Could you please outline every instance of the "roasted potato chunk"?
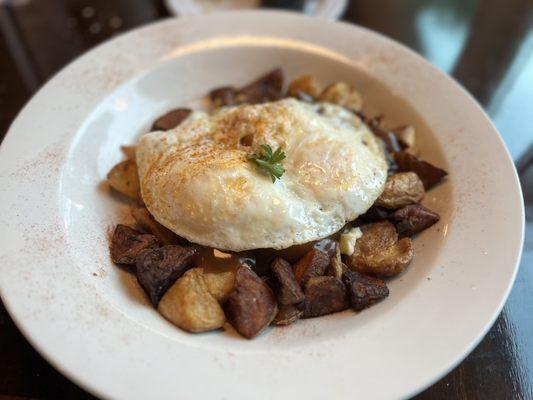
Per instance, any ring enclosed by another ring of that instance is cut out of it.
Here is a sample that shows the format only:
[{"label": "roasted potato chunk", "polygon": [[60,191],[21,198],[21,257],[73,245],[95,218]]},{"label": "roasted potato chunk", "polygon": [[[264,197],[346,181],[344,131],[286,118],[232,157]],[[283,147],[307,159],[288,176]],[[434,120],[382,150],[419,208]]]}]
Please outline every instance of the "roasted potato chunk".
[{"label": "roasted potato chunk", "polygon": [[288,89],[288,95],[304,101],[313,102],[320,94],[320,90],[317,82],[315,78],[309,75],[304,75],[290,82]]},{"label": "roasted potato chunk", "polygon": [[129,159],[119,163],[112,168],[107,175],[107,180],[112,188],[122,194],[134,200],[140,199],[140,187],[136,162],[133,160]]},{"label": "roasted potato chunk", "polygon": [[217,108],[225,106],[229,106],[237,104],[237,98],[238,90],[232,87],[222,87],[212,90],[209,94],[210,99],[214,107]]},{"label": "roasted potato chunk", "polygon": [[385,221],[366,225],[361,228],[363,233],[362,237],[357,240],[354,253],[350,256],[345,258],[346,264],[349,269],[365,274],[377,276],[391,277],[403,272],[412,260],[414,253],[410,238],[405,238],[398,241],[398,235],[394,226],[389,221]]},{"label": "roasted potato chunk", "polygon": [[324,274],[329,264],[330,258],[326,253],[316,248],[313,248],[308,252],[294,265],[293,269],[295,277],[300,286],[304,287],[306,282],[312,277],[320,276]]},{"label": "roasted potato chunk", "polygon": [[192,266],[193,261],[197,251],[194,247],[184,247],[176,245],[168,245],[160,248],[145,250],[138,255],[136,260],[137,274],[137,278],[141,286],[148,295],[153,305],[157,306],[161,298],[172,284],[188,269]]},{"label": "roasted potato chunk", "polygon": [[276,68],[241,89],[236,98],[242,97],[242,101],[238,103],[245,103],[254,104],[278,100],[283,97],[282,89],[283,87],[284,75],[281,68]]},{"label": "roasted potato chunk", "polygon": [[231,325],[244,337],[250,339],[256,336],[270,324],[278,312],[276,301],[274,294],[268,285],[247,266],[241,266],[236,272],[234,285],[225,305],[226,316]]},{"label": "roasted potato chunk", "polygon": [[180,328],[190,332],[202,332],[221,328],[224,324],[226,319],[223,310],[217,301],[210,293],[204,280],[203,273],[200,268],[194,268],[185,272],[170,288],[162,298],[158,306],[158,311],[168,320]]},{"label": "roasted potato chunk", "polygon": [[325,88],[318,98],[318,101],[323,102],[327,102],[339,105],[354,111],[359,111],[362,109],[363,101],[361,95],[354,89],[344,82],[336,82]]},{"label": "roasted potato chunk", "polygon": [[234,285],[235,273],[236,268],[230,267],[226,267],[224,268],[203,268],[204,274],[204,279],[207,285],[209,291],[220,303],[224,303],[227,299]]},{"label": "roasted potato chunk", "polygon": [[173,129],[180,125],[187,117],[191,114],[192,110],[185,108],[180,108],[169,111],[154,121],[151,130],[154,131],[165,131]]},{"label": "roasted potato chunk", "polygon": [[307,282],[305,286],[305,305],[303,317],[307,318],[320,316],[337,312],[347,309],[349,306],[349,302],[345,286],[340,279],[330,276],[319,276],[317,277],[311,277]]},{"label": "roasted potato chunk", "polygon": [[210,100],[215,108],[232,105],[243,104],[254,104],[278,100],[283,97],[282,89],[284,77],[282,69],[278,68],[271,71],[254,81],[240,89],[232,87],[223,87],[215,89],[209,93]]},{"label": "roasted potato chunk", "polygon": [[427,162],[422,160],[406,151],[402,151],[400,152],[394,153],[394,158],[400,171],[408,171],[415,172],[423,183],[426,191],[441,181],[447,174],[447,172]]},{"label": "roasted potato chunk", "polygon": [[110,251],[113,262],[120,264],[135,264],[136,257],[141,252],[146,249],[154,248],[159,246],[159,241],[154,235],[148,234],[144,234],[134,229],[120,224],[116,226],[111,240]]},{"label": "roasted potato chunk", "polygon": [[399,234],[410,236],[420,232],[428,228],[439,221],[440,217],[438,214],[430,210],[419,204],[412,205],[408,205],[398,210],[391,215],[390,220],[396,224],[396,228]]},{"label": "roasted potato chunk", "polygon": [[171,231],[156,221],[150,213],[146,207],[134,207],[131,212],[136,222],[142,229],[147,231],[157,236],[160,241],[165,245],[179,244],[184,246],[189,244],[187,240],[175,234]]},{"label": "roasted potato chunk", "polygon": [[272,323],[275,325],[283,326],[291,324],[298,320],[303,314],[303,311],[294,306],[289,305],[287,306],[281,306],[279,311],[274,319]]},{"label": "roasted potato chunk", "polygon": [[386,182],[384,190],[375,203],[374,205],[389,209],[397,209],[410,204],[414,204],[421,201],[425,193],[424,185],[415,172],[401,172],[389,176]]},{"label": "roasted potato chunk", "polygon": [[351,305],[356,311],[360,311],[368,307],[381,300],[389,295],[389,291],[384,281],[380,279],[364,275],[354,271],[346,271],[343,275],[342,279],[346,286]]},{"label": "roasted potato chunk", "polygon": [[276,282],[275,287],[275,292],[277,297],[278,304],[282,306],[294,305],[298,305],[302,303],[304,299],[304,294],[294,275],[291,264],[279,257],[275,259],[271,265],[271,270]]}]

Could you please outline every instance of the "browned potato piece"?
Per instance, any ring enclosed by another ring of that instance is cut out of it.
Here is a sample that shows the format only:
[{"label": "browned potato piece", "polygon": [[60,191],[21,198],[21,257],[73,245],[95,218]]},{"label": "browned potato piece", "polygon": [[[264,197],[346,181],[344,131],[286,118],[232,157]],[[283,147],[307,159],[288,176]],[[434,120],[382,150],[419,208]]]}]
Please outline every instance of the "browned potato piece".
[{"label": "browned potato piece", "polygon": [[368,307],[381,300],[389,295],[389,291],[384,281],[383,280],[361,274],[355,271],[346,271],[343,276],[343,282],[345,283],[352,308],[358,311]]},{"label": "browned potato piece", "polygon": [[227,299],[232,289],[234,284],[235,272],[236,268],[230,267],[224,268],[203,268],[204,274],[204,279],[207,285],[209,292],[216,298],[219,303],[224,303]]},{"label": "browned potato piece", "polygon": [[292,305],[298,305],[302,303],[304,299],[304,295],[299,284],[297,282],[293,272],[292,267],[288,262],[283,259],[278,257],[272,262],[271,269],[276,281],[275,290],[277,296],[278,304],[285,306]]},{"label": "browned potato piece", "polygon": [[237,104],[236,97],[238,93],[237,89],[230,87],[221,87],[211,91],[209,94],[210,99],[216,109],[223,106],[229,106]]},{"label": "browned potato piece", "polygon": [[237,101],[240,103],[246,103],[253,104],[279,100],[283,96],[282,92],[284,77],[283,72],[281,68],[276,68],[239,90],[237,97]]},{"label": "browned potato piece", "polygon": [[139,254],[136,260],[137,274],[137,278],[140,284],[148,295],[152,303],[156,306],[169,287],[188,269],[192,266],[193,261],[197,251],[194,247],[184,247],[176,245],[168,245],[160,248],[145,250]]},{"label": "browned potato piece", "polygon": [[422,160],[406,151],[403,151],[394,153],[394,158],[398,166],[400,171],[411,171],[416,173],[424,184],[425,191],[429,189],[441,181],[447,174],[447,172],[427,162]]},{"label": "browned potato piece", "polygon": [[349,308],[349,301],[347,295],[345,286],[340,279],[330,276],[321,276],[317,277],[311,277],[307,282],[305,286],[305,299],[304,318],[316,317],[341,311]]},{"label": "browned potato piece", "polygon": [[329,264],[329,257],[326,253],[316,248],[313,248],[308,252],[294,265],[293,269],[295,277],[300,286],[303,287],[309,278],[323,275],[325,272]]},{"label": "browned potato piece", "polygon": [[148,234],[144,234],[134,229],[124,225],[118,224],[115,229],[111,240],[110,251],[112,260],[116,263],[123,264],[135,264],[136,256],[145,249],[153,248],[159,246],[159,241],[154,235]]},{"label": "browned potato piece", "polygon": [[272,323],[275,325],[279,325],[282,326],[291,324],[298,320],[303,314],[303,311],[294,306],[282,306],[274,319]]},{"label": "browned potato piece", "polygon": [[136,157],[136,146],[121,146],[121,149],[124,154],[127,158],[127,159],[135,161]]},{"label": "browned potato piece", "polygon": [[354,253],[345,259],[347,267],[352,270],[365,274],[389,277],[394,276],[404,271],[411,261],[414,254],[410,238],[404,238],[398,242],[398,235],[394,226],[389,221],[384,221],[367,225],[361,228],[363,233],[362,237],[357,240]]},{"label": "browned potato piece", "polygon": [[107,175],[107,179],[111,187],[117,191],[133,199],[140,199],[140,187],[136,162],[132,160],[125,160],[114,166]]},{"label": "browned potato piece", "polygon": [[247,85],[239,89],[232,87],[221,87],[211,91],[209,96],[215,108],[232,105],[243,104],[254,104],[278,100],[282,97],[283,81],[284,79],[283,72],[280,68],[276,68]]},{"label": "browned potato piece", "polygon": [[226,319],[223,311],[217,301],[209,292],[203,276],[203,271],[199,268],[193,268],[184,273],[184,275],[176,281],[163,297],[159,303],[158,310],[164,317],[177,326],[190,332],[202,332],[220,328],[224,325]]},{"label": "browned potato piece", "polygon": [[361,111],[363,102],[361,95],[354,89],[350,87],[347,83],[343,82],[337,82],[332,84],[325,88],[318,98],[318,101],[323,102],[327,102],[336,104],[344,107],[354,111]]},{"label": "browned potato piece", "polygon": [[375,203],[374,205],[389,209],[397,209],[407,205],[417,203],[421,201],[425,193],[423,184],[415,172],[401,172],[389,176],[386,182],[384,190]]},{"label": "browned potato piece", "polygon": [[179,108],[170,111],[155,120],[152,126],[151,130],[154,131],[159,130],[164,131],[176,128],[178,126],[191,114],[192,110],[185,108]]},{"label": "browned potato piece", "polygon": [[328,275],[333,276],[337,278],[341,278],[343,273],[347,270],[347,268],[342,261],[341,257],[340,248],[341,247],[337,246],[336,253],[335,255],[330,258],[330,262],[327,271]]},{"label": "browned potato piece", "polygon": [[399,234],[411,236],[428,228],[439,221],[440,217],[438,214],[430,210],[419,204],[409,205],[402,208],[393,213],[390,218],[396,224],[396,228]]},{"label": "browned potato piece", "polygon": [[278,312],[275,296],[269,286],[247,266],[241,266],[236,272],[234,286],[226,302],[225,309],[227,318],[231,325],[243,336],[250,339],[256,336],[270,324]]},{"label": "browned potato piece", "polygon": [[142,229],[147,231],[157,236],[161,242],[166,245],[176,244],[185,245],[189,244],[187,240],[175,234],[171,231],[156,221],[150,213],[146,207],[133,207],[131,213],[136,222]]},{"label": "browned potato piece", "polygon": [[315,78],[309,75],[304,75],[294,80],[289,84],[288,91],[288,95],[304,101],[312,101],[317,98],[320,94],[320,90],[317,82]]}]

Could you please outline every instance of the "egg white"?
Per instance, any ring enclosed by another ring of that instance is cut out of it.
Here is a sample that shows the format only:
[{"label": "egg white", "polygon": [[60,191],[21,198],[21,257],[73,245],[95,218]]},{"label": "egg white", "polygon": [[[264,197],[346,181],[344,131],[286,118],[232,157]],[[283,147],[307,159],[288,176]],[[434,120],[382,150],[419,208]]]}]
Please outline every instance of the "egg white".
[{"label": "egg white", "polygon": [[[341,107],[326,103],[310,104],[293,99],[284,99],[280,101],[258,105],[245,105],[223,108],[211,115],[197,111],[175,129],[148,133],[139,140],[136,153],[143,200],[151,213],[163,225],[192,242],[216,248],[237,251],[259,248],[281,249],[323,238],[337,231],[368,209],[382,192],[387,176],[387,166],[381,145],[368,128],[359,118]],[[283,165],[286,171],[281,178],[274,183],[246,158],[248,154],[261,151],[260,144],[268,144],[274,149],[281,146],[286,155]],[[253,141],[251,146],[245,145],[251,137]]]}]

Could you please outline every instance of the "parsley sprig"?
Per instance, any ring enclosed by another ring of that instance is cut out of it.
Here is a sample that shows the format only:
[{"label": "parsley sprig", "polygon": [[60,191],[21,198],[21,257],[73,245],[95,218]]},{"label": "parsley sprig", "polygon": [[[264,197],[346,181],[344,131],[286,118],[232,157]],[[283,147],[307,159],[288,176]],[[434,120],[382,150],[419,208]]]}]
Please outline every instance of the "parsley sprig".
[{"label": "parsley sprig", "polygon": [[247,156],[248,160],[253,162],[266,174],[270,177],[273,183],[282,176],[285,171],[284,167],[282,166],[281,161],[286,158],[285,154],[280,147],[275,151],[273,152],[272,148],[268,144],[264,144],[260,146],[263,150],[263,154],[254,153]]}]

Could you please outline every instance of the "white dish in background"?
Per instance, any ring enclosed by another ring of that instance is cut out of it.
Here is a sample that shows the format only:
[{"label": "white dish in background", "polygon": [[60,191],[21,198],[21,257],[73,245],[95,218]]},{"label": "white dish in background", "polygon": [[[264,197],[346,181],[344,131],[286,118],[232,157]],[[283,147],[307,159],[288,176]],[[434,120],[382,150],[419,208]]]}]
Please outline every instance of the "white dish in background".
[{"label": "white dish in background", "polygon": [[[251,9],[259,8],[261,0],[165,0],[165,4],[168,10],[174,14],[179,16],[183,16],[212,13],[214,12]],[[317,16],[335,20],[340,18],[344,12],[347,6],[347,0],[305,0],[302,11],[305,14],[312,16]]]},{"label": "white dish in background", "polygon": [[[1,217],[0,292],[7,309],[28,340],[63,374],[100,397],[130,399],[161,398],[401,398],[413,395],[443,376],[469,353],[493,324],[512,286],[520,257],[524,219],[522,198],[516,173],[502,140],[486,115],[470,96],[451,79],[406,48],[382,36],[356,26],[278,12],[238,12],[169,20],[132,31],[96,48],[64,69],[38,92],[19,115],[2,144],[0,161]],[[448,180],[427,195],[424,203],[441,214],[441,222],[415,239],[415,260],[404,275],[390,282],[391,297],[356,316],[349,312],[299,322],[286,328],[274,328],[251,342],[229,333],[190,335],[167,323],[147,302],[133,275],[111,264],[105,231],[116,222],[129,222],[127,206],[111,195],[103,181],[110,167],[122,158],[119,147],[146,130],[154,118],[172,107],[190,104],[215,86],[244,83],[275,66],[283,66],[290,78],[305,73],[313,74],[323,83],[345,79],[363,93],[368,113],[383,111],[390,124],[411,123],[417,128],[424,157],[449,171]]]}]

